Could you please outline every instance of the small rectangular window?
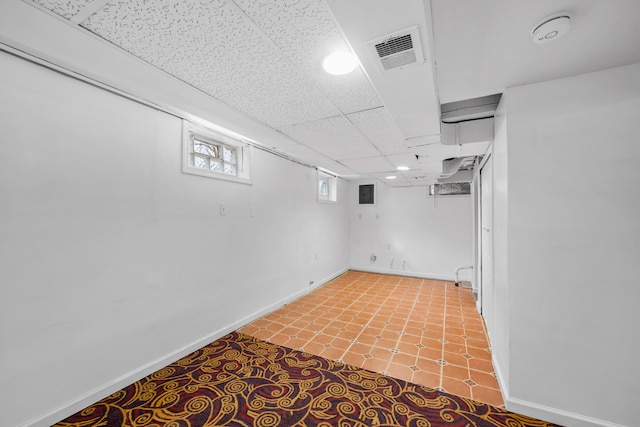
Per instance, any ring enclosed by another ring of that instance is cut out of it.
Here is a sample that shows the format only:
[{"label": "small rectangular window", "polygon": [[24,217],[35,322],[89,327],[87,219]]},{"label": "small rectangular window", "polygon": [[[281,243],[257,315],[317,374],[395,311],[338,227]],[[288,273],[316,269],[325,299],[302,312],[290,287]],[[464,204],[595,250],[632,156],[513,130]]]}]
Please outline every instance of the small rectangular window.
[{"label": "small rectangular window", "polygon": [[183,166],[183,172],[197,175],[246,183],[250,183],[250,145],[240,140],[206,128],[201,127],[185,121],[184,126],[183,149],[184,153]]},{"label": "small rectangular window", "polygon": [[337,178],[334,176],[324,172],[318,170],[318,201],[325,202],[337,202]]}]

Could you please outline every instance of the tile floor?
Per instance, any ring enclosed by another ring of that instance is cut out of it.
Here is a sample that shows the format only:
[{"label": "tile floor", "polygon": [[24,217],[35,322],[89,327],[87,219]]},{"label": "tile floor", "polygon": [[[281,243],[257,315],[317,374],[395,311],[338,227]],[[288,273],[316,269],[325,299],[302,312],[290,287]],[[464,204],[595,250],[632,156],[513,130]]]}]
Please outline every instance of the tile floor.
[{"label": "tile floor", "polygon": [[491,361],[491,355],[483,321],[475,308],[475,303],[471,290],[454,286],[453,282],[349,271],[309,294],[241,328],[242,332],[270,342],[346,363],[497,406],[504,405]]}]

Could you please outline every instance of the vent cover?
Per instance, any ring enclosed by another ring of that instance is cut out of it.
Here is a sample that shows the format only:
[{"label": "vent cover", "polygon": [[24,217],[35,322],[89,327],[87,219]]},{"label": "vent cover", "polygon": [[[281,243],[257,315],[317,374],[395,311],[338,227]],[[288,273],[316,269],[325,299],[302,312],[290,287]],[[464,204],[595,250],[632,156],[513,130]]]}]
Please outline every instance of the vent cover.
[{"label": "vent cover", "polygon": [[404,67],[411,64],[424,62],[424,58],[420,41],[418,25],[410,28],[387,35],[371,41],[367,43],[378,67],[381,72]]},{"label": "vent cover", "polygon": [[471,191],[470,183],[466,182],[464,183],[455,183],[433,184],[429,186],[429,196],[440,196],[463,195],[469,195]]}]

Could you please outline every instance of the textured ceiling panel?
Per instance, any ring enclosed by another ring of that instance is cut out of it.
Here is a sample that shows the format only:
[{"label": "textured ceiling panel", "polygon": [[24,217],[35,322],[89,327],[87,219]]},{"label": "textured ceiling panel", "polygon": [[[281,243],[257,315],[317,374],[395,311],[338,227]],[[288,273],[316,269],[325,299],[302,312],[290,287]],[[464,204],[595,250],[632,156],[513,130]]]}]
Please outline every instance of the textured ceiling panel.
[{"label": "textured ceiling panel", "polygon": [[418,160],[415,155],[407,152],[404,153],[391,155],[386,156],[389,161],[396,167],[400,166],[404,166],[408,167],[412,169],[419,169],[420,167]]},{"label": "textured ceiling panel", "polygon": [[[394,187],[407,187],[411,185],[411,183],[405,177],[400,174],[394,173],[395,174],[385,173],[375,173],[377,174],[372,174],[375,178],[387,185]],[[387,176],[395,176],[395,179],[388,179]]]},{"label": "textured ceiling panel", "polygon": [[397,127],[386,108],[383,107],[348,115],[350,121],[379,149],[382,154],[389,154],[404,153],[408,150],[404,143],[404,138]]},{"label": "textured ceiling panel", "polygon": [[437,176],[430,176],[424,175],[422,176],[412,177],[408,179],[412,186],[424,186],[433,184],[437,182]]},{"label": "textured ceiling panel", "polygon": [[363,157],[372,157],[380,154],[370,142],[360,134],[350,122],[342,116],[339,116],[331,118],[288,126],[278,129],[283,133],[300,142],[333,159],[339,160]]},{"label": "textured ceiling panel", "polygon": [[437,182],[437,180],[441,173],[441,164],[439,163],[437,164],[433,163],[434,168],[426,167],[430,170],[415,170],[403,172],[403,174],[409,183],[414,186],[418,186],[429,185]]},{"label": "textured ceiling panel", "polygon": [[407,148],[404,142],[404,138],[398,129],[386,108],[383,107],[347,115],[348,117],[361,132],[384,154],[393,154],[406,152]]},{"label": "textured ceiling panel", "polygon": [[346,179],[356,178],[360,175],[345,166],[330,160],[326,160],[328,161],[323,161],[317,162],[317,166]]},{"label": "textured ceiling panel", "polygon": [[233,0],[243,11],[278,47],[292,62],[296,64],[331,101],[344,113],[348,113],[378,107],[383,105],[361,67],[344,76],[331,76],[322,69],[322,62],[328,54],[338,50],[346,51],[350,50],[323,0],[300,0],[295,2],[284,0]]},{"label": "textured ceiling panel", "polygon": [[419,162],[432,161],[440,161],[448,158],[459,157],[461,149],[459,145],[429,144],[431,145],[427,145],[409,148],[411,153],[419,156]]},{"label": "textured ceiling panel", "polygon": [[138,57],[205,92],[225,103],[273,127],[313,120],[338,114],[336,109],[321,91],[316,88],[290,61],[286,60],[274,45],[234,5],[222,0],[208,2],[131,0],[133,1],[111,1],[103,8],[84,22],[82,26]]},{"label": "textured ceiling panel", "polygon": [[70,19],[78,14],[82,8],[89,4],[93,2],[93,0],[34,0],[34,2],[59,15],[67,19]]},{"label": "textured ceiling panel", "polygon": [[341,163],[357,172],[366,174],[373,173],[395,172],[395,168],[384,156],[379,156],[377,157],[363,158],[344,160]]},{"label": "textured ceiling panel", "polygon": [[441,138],[440,133],[436,135],[427,135],[409,138],[405,140],[407,147],[414,147],[423,145],[438,144],[441,142]]},{"label": "textured ceiling panel", "polygon": [[[198,89],[243,114],[265,124],[282,133],[282,141],[271,141],[268,148],[304,163],[325,168],[349,179],[356,179],[368,174],[398,174],[399,178],[389,185],[406,185],[416,178],[395,170],[397,166],[404,165],[424,174],[425,163],[429,162],[428,173],[445,158],[458,156],[461,152],[478,151],[480,147],[443,147],[439,135],[409,133],[408,141],[398,127],[406,114],[389,108],[389,100],[400,100],[418,124],[425,121],[418,104],[410,100],[415,98],[417,83],[424,81],[424,75],[401,74],[388,81],[380,77],[370,78],[361,67],[344,76],[331,76],[322,69],[323,58],[337,50],[353,50],[362,53],[362,41],[387,32],[380,27],[401,28],[400,23],[418,17],[411,5],[423,10],[422,0],[412,0],[388,15],[379,8],[372,15],[369,3],[353,10],[354,28],[358,37],[347,42],[344,17],[329,9],[326,0],[26,0],[67,19],[70,25],[79,26],[134,56]],[[384,81],[393,94],[384,104],[378,94]],[[366,66],[367,58],[361,57]]]}]

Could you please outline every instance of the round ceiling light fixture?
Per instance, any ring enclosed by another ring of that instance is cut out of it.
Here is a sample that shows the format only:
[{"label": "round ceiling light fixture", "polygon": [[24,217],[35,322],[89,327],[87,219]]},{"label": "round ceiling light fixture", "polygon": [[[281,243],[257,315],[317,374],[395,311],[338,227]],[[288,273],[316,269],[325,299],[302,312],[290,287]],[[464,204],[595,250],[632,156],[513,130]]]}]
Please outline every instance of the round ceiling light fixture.
[{"label": "round ceiling light fixture", "polygon": [[337,75],[344,75],[349,73],[357,67],[358,61],[352,53],[343,51],[339,51],[331,54],[326,57],[323,62],[323,67],[328,74]]},{"label": "round ceiling light fixture", "polygon": [[533,29],[531,33],[534,43],[541,44],[556,40],[570,30],[571,26],[571,16],[567,13],[557,13],[546,18],[538,23]]}]

